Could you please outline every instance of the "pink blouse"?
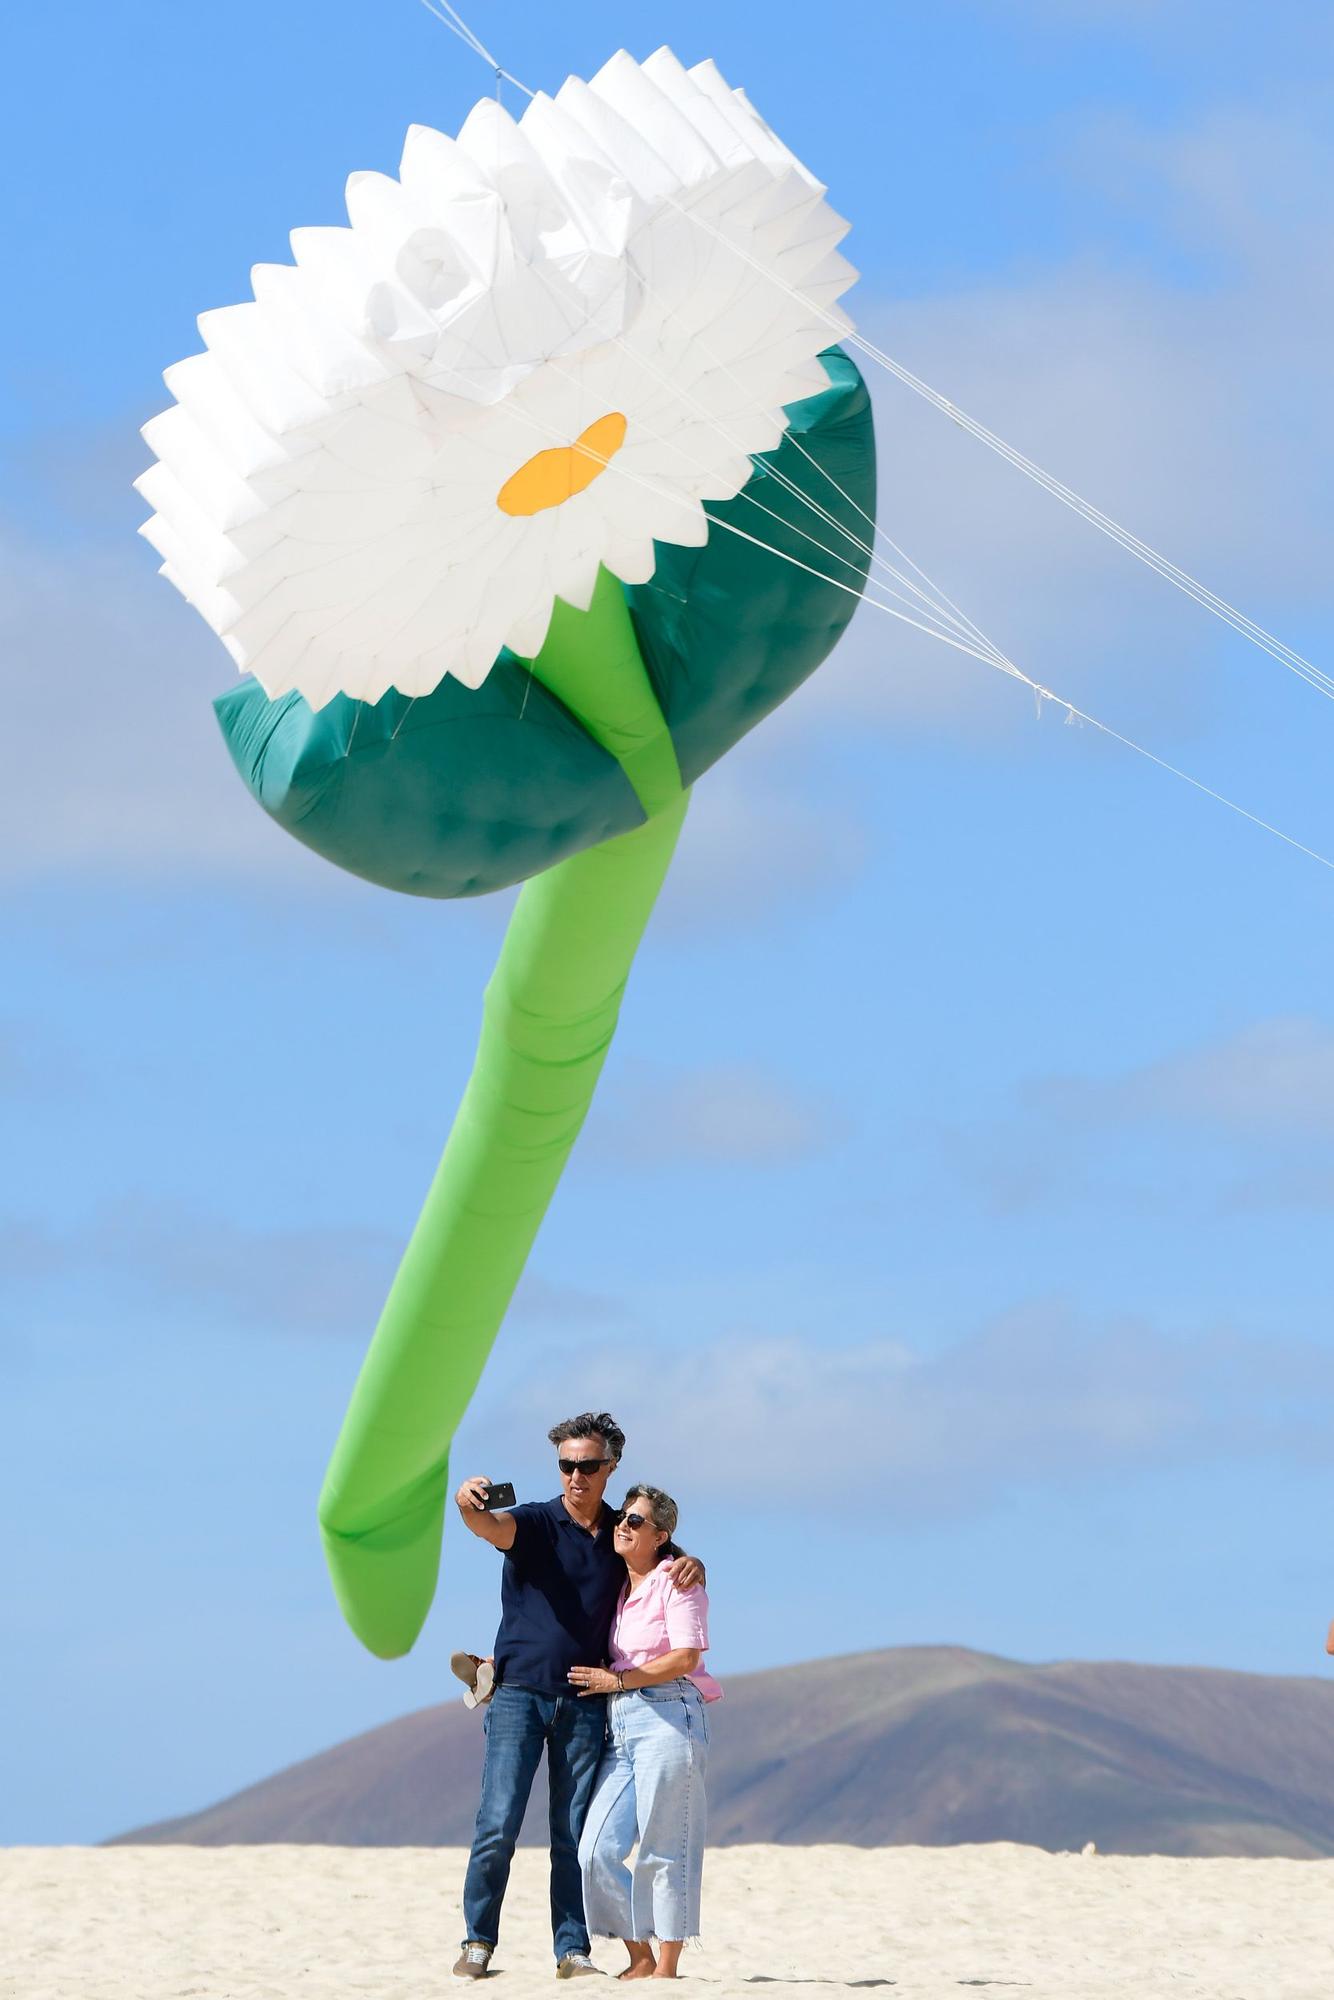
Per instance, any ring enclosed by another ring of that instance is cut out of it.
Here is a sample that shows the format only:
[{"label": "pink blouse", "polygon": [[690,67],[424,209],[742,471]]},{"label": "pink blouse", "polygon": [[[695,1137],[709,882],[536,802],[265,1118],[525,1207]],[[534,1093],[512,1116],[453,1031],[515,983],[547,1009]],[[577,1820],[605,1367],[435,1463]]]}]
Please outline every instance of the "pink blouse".
[{"label": "pink blouse", "polygon": [[[696,1648],[702,1653],[708,1649],[708,1598],[702,1586],[682,1592],[668,1577],[669,1562],[652,1571],[631,1593],[628,1580],[622,1591],[612,1628],[609,1666],[614,1673],[644,1667],[677,1648]],[[706,1702],[719,1699],[724,1691],[701,1663],[689,1676]]]}]

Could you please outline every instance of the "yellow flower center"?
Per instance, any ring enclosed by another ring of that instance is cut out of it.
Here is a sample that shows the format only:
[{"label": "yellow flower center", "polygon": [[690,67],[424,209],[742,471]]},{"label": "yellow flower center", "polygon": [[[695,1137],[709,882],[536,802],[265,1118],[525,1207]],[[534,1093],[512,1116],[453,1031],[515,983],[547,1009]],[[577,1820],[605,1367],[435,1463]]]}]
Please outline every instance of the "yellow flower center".
[{"label": "yellow flower center", "polygon": [[512,517],[530,516],[558,505],[589,487],[623,444],[628,422],[623,414],[612,411],[586,428],[572,445],[542,450],[529,459],[504,483],[497,496],[497,506]]}]

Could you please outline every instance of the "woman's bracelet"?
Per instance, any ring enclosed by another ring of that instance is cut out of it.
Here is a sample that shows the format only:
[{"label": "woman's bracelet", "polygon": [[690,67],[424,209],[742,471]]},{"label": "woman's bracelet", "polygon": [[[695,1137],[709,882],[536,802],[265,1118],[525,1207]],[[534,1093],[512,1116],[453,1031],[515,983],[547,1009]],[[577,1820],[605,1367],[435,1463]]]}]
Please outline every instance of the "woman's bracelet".
[{"label": "woman's bracelet", "polygon": [[625,1692],[624,1673],[623,1670],[615,1674],[616,1686],[618,1692]]}]

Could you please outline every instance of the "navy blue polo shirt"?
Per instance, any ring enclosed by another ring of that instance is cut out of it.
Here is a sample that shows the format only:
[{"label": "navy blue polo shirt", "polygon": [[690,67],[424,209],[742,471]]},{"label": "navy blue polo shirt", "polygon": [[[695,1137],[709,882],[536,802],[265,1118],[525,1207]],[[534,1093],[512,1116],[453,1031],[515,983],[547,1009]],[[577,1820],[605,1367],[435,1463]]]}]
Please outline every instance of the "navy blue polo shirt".
[{"label": "navy blue polo shirt", "polygon": [[514,1543],[505,1553],[502,1582],[502,1616],[493,1654],[498,1682],[532,1689],[547,1695],[569,1694],[568,1670],[575,1665],[598,1666],[607,1662],[611,1623],[627,1572],[613,1545],[614,1513],[604,1502],[597,1536],[575,1522],[559,1498],[544,1503],[522,1503],[510,1510],[517,1528]]}]

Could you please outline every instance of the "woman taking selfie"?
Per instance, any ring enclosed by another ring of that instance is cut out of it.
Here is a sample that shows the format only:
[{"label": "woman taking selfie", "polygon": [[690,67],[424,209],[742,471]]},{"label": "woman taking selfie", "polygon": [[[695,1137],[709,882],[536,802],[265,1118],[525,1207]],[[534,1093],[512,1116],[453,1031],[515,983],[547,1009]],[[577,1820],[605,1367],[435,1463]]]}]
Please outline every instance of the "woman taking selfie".
[{"label": "woman taking selfie", "polygon": [[[568,1677],[582,1695],[608,1695],[608,1740],[580,1845],[586,1920],[590,1934],[621,1938],[630,1956],[622,1978],[675,1977],[683,1943],[698,1934],[706,1814],[705,1775],[709,1734],[704,1704],[720,1698],[721,1688],[699,1665],[708,1643],[706,1594],[701,1586],[682,1592],[668,1578],[678,1508],[668,1495],[653,1486],[636,1486],[628,1493],[614,1532],[614,1544],[628,1571],[611,1631],[609,1668],[575,1666]],[[637,1841],[633,1872],[625,1861]]]}]

